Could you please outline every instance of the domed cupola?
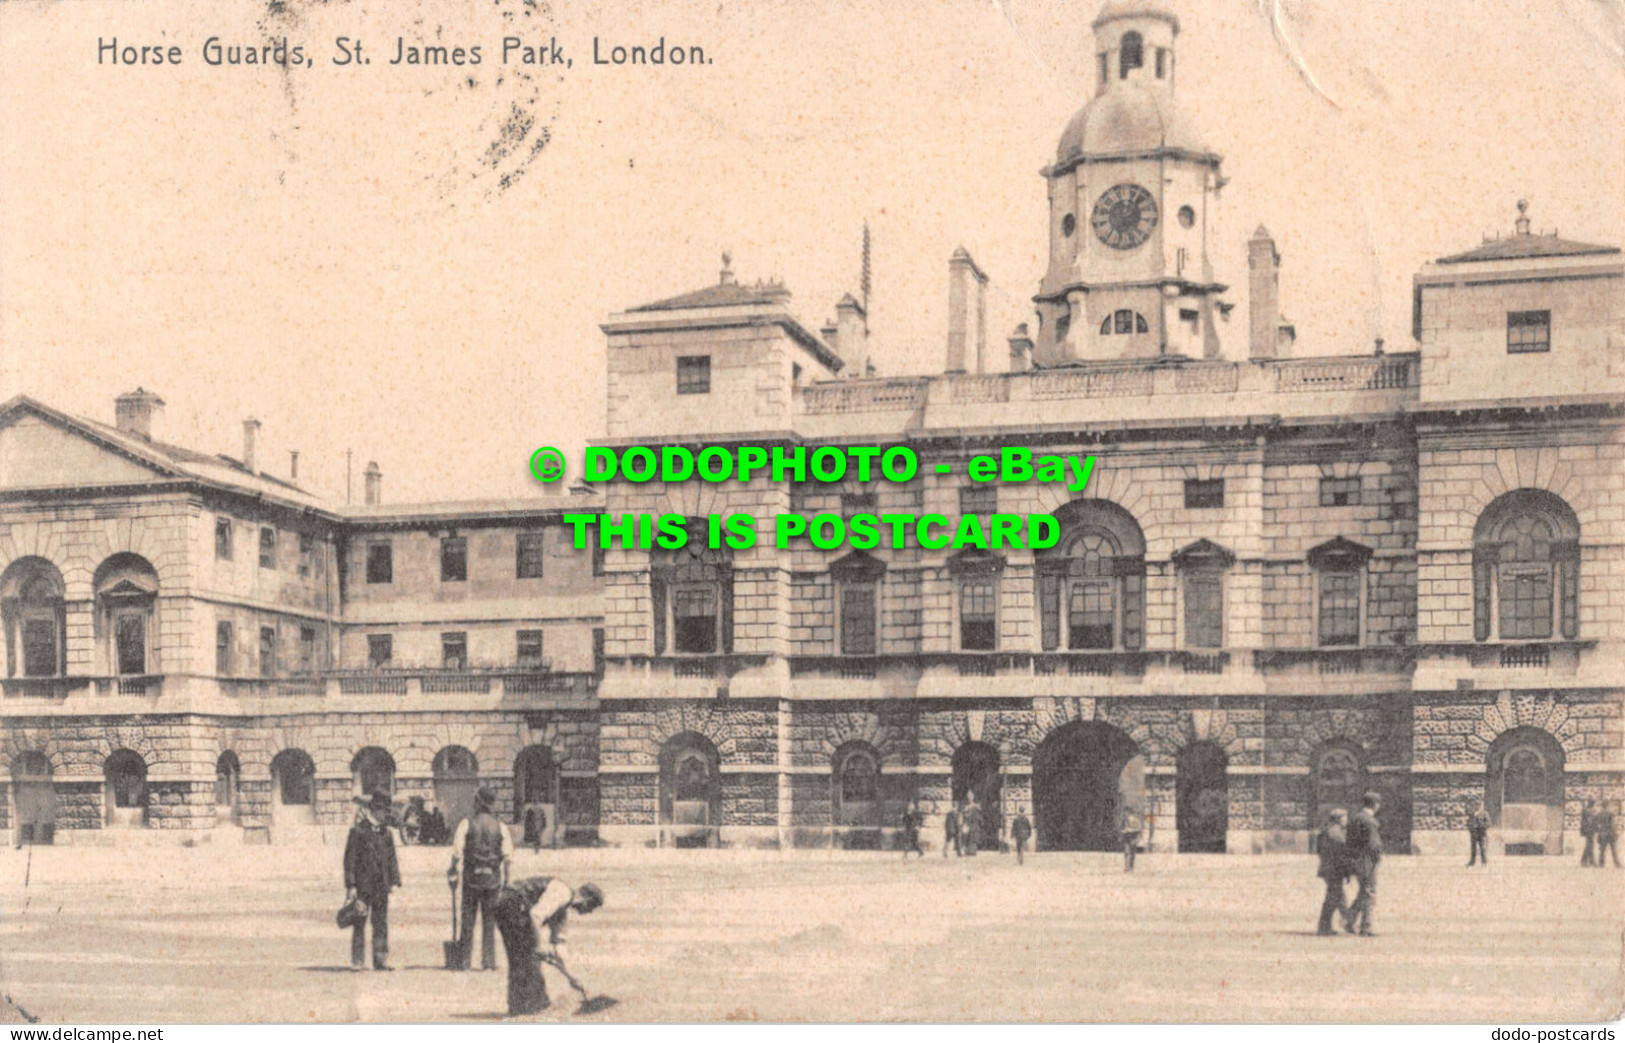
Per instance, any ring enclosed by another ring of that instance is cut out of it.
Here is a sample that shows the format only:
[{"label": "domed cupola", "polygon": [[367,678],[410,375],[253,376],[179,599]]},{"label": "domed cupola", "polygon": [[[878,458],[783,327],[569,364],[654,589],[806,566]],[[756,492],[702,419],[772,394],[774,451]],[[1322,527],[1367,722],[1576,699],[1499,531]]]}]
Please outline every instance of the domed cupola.
[{"label": "domed cupola", "polygon": [[1051,210],[1050,264],[1037,297],[1040,330],[1034,349],[1035,363],[1052,365],[1077,360],[1137,358],[1170,355],[1210,357],[1218,351],[1209,298],[1216,291],[1207,257],[1208,205],[1219,184],[1219,162],[1176,101],[1175,39],[1180,28],[1177,16],[1151,0],[1108,0],[1093,22],[1095,95],[1069,122],[1059,141],[1055,164],[1043,172],[1049,182]]}]

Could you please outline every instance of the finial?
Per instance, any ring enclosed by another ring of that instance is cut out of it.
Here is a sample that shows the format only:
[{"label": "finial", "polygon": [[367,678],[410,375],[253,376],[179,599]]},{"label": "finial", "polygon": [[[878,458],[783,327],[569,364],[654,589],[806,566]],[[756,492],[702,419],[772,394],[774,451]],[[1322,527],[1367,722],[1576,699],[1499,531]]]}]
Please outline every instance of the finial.
[{"label": "finial", "polygon": [[1517,204],[1517,208],[1519,215],[1515,222],[1517,234],[1522,235],[1526,235],[1530,234],[1530,222],[1527,216],[1527,212],[1529,205],[1528,199],[1520,199]]},{"label": "finial", "polygon": [[733,272],[731,268],[732,258],[731,252],[725,251],[722,254],[722,268],[720,274],[720,283],[724,285],[733,284],[735,280]]}]

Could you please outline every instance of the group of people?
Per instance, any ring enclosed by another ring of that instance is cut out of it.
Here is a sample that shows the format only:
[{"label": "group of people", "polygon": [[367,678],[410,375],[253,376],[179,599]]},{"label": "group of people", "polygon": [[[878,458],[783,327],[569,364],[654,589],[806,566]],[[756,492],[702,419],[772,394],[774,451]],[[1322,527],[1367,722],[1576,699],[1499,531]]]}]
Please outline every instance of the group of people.
[{"label": "group of people", "polygon": [[1580,827],[1581,834],[1585,841],[1581,862],[1583,866],[1604,867],[1610,853],[1616,868],[1620,867],[1617,849],[1617,831],[1615,811],[1606,804],[1600,804],[1594,800],[1587,800],[1583,806]]},{"label": "group of people", "polygon": [[[1381,806],[1380,796],[1372,791],[1363,796],[1361,810],[1351,819],[1343,809],[1334,809],[1317,835],[1318,873],[1326,888],[1317,930],[1320,936],[1333,936],[1333,917],[1340,916],[1346,933],[1371,936],[1378,864],[1382,856],[1382,844],[1377,814]],[[1350,877],[1357,881],[1358,889],[1354,903],[1347,902],[1345,886]]]},{"label": "group of people", "polygon": [[[566,927],[570,913],[590,914],[605,902],[600,887],[587,882],[574,889],[559,879],[544,876],[509,880],[512,841],[507,830],[495,816],[496,794],[486,786],[477,791],[474,814],[460,822],[452,841],[452,859],[446,876],[454,892],[461,888],[460,928],[450,969],[470,970],[475,920],[482,924],[482,970],[497,970],[493,931],[500,931],[507,956],[509,1015],[531,1014],[546,1009],[550,1003],[540,965],[545,962],[557,968],[576,989],[582,989],[566,965]],[[343,861],[346,902],[364,902],[367,914],[351,928],[351,967],[359,971],[365,966],[367,922],[372,924],[372,968],[390,972],[388,911],[391,891],[402,885],[391,829],[393,802],[381,789],[365,799],[356,799],[361,809],[349,835]]]},{"label": "group of people", "polygon": [[[971,792],[964,801],[951,804],[944,818],[943,856],[972,857],[976,855],[986,826],[985,811]],[[1122,840],[1125,873],[1133,871],[1144,823],[1143,815],[1135,808],[1125,803],[1119,814],[1119,828]],[[904,860],[912,853],[924,858],[922,834],[925,817],[917,801],[911,800],[904,810],[901,822],[901,844]],[[1034,834],[1034,828],[1025,808],[1018,805],[1009,826],[1009,838],[1019,864],[1024,864],[1026,849]]]}]

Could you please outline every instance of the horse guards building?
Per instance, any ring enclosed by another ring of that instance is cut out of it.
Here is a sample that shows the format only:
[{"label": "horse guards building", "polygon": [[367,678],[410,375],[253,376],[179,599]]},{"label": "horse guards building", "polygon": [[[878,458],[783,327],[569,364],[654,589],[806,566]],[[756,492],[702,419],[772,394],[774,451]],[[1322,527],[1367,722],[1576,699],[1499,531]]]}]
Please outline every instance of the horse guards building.
[{"label": "horse guards building", "polygon": [[[925,477],[909,485],[611,485],[516,501],[387,506],[372,464],[362,506],[330,506],[262,466],[249,420],[241,459],[188,451],[153,437],[160,399],[144,389],[118,396],[114,425],[71,416],[22,395],[0,406],[0,599],[4,632],[0,824],[17,843],[286,843],[343,838],[356,794],[382,786],[465,815],[477,784],[494,786],[511,821],[539,804],[549,844],[889,847],[906,801],[919,799],[933,840],[949,803],[973,791],[989,812],[983,845],[996,846],[1018,807],[1034,818],[1040,850],[1112,848],[1122,807],[1143,811],[1153,851],[1303,851],[1326,810],[1379,791],[1389,848],[1436,854],[1465,846],[1465,816],[1482,799],[1498,849],[1529,854],[1572,851],[1584,800],[1625,797],[1625,261],[1620,250],[1534,233],[1521,205],[1513,232],[1428,264],[1414,277],[1413,342],[1404,352],[1307,353],[1278,309],[1279,252],[1262,226],[1247,243],[1251,304],[1233,354],[1220,346],[1230,307],[1208,261],[1220,163],[1176,101],[1178,20],[1152,2],[1109,0],[1095,21],[1096,93],[1064,130],[1048,179],[1050,256],[1035,307],[998,362],[986,333],[984,274],[962,249],[949,260],[950,314],[944,373],[873,376],[864,303],[847,295],[825,329],[798,323],[783,287],[733,279],[607,319],[607,444],[910,444]],[[562,514],[855,512],[1053,513],[1061,543],[1043,551],[784,551],[576,552]],[[966,460],[1009,444],[1099,458],[1088,489],[969,483]]]}]

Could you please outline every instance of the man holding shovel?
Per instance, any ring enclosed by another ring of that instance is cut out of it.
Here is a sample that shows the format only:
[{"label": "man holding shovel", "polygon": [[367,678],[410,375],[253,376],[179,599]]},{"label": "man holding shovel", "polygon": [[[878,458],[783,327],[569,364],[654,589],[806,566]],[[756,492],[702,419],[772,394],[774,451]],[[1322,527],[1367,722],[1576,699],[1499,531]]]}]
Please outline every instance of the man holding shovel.
[{"label": "man holding shovel", "polygon": [[[583,1007],[608,1005],[601,999],[590,1001],[586,990],[568,970],[565,961],[566,922],[571,911],[587,915],[603,905],[603,891],[593,883],[583,883],[577,890],[554,878],[536,877],[518,881],[503,889],[495,907],[495,918],[502,935],[508,963],[508,1005],[510,1017],[540,1012],[551,1005],[539,965],[544,961],[558,969],[583,999]],[[540,944],[544,934],[547,940],[545,951]]]},{"label": "man holding shovel", "polygon": [[471,967],[475,915],[482,920],[482,970],[497,970],[495,956],[494,905],[507,879],[512,843],[508,832],[495,816],[496,795],[490,788],[481,786],[475,795],[475,814],[460,822],[452,841],[452,856],[447,876],[454,890],[461,882],[460,926],[454,958],[448,961],[448,969],[467,970]]}]

